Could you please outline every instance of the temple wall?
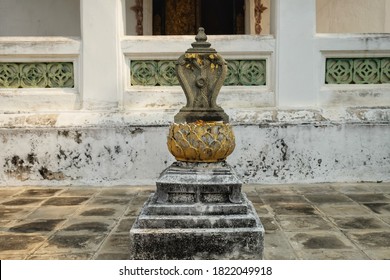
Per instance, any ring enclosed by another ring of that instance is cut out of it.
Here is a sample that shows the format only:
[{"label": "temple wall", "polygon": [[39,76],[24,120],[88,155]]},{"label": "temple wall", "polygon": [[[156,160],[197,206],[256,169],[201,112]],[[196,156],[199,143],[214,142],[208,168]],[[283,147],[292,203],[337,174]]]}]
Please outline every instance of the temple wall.
[{"label": "temple wall", "polygon": [[0,3],[0,36],[80,36],[80,0],[32,0],[2,0]]},{"label": "temple wall", "polygon": [[372,0],[368,1],[362,0],[317,0],[317,33],[386,33],[390,32],[390,0]]},{"label": "temple wall", "polygon": [[[174,116],[185,103],[185,97],[173,74],[174,62],[194,41],[193,36],[126,36],[126,29],[132,28],[126,16],[132,1],[116,0],[45,1],[40,3],[44,7],[33,17],[11,8],[22,2],[6,0],[0,3],[0,101],[0,185],[92,185],[153,184],[161,171],[174,161],[166,147],[168,128]],[[280,183],[390,181],[390,66],[390,34],[319,34],[318,9],[330,11],[312,1],[302,0],[274,0],[269,10],[269,28],[272,35],[262,36],[241,35],[229,36],[208,36],[212,46],[230,63],[228,85],[223,87],[217,101],[229,114],[236,136],[237,148],[228,159],[245,182],[258,183]],[[387,1],[373,1],[372,8],[388,9]],[[54,13],[47,17],[48,8],[71,16],[64,18]],[[342,9],[334,3],[346,1],[328,1],[332,8]],[[39,1],[23,1],[28,7]],[[24,17],[18,21],[13,20],[12,14]],[[375,33],[384,32],[379,26],[375,25]],[[362,9],[368,8],[365,4],[361,4]]]}]

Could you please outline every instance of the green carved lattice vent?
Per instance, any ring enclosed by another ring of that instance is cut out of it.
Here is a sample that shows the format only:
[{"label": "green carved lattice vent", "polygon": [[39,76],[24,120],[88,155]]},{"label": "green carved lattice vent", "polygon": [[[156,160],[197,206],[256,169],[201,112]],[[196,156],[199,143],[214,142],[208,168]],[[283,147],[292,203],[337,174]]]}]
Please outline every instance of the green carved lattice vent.
[{"label": "green carved lattice vent", "polygon": [[74,88],[74,78],[73,63],[69,62],[51,62],[47,63],[0,63],[0,88]]},{"label": "green carved lattice vent", "polygon": [[[170,61],[162,60],[158,61],[154,60],[133,60],[130,65],[131,71],[131,85],[140,86],[174,86],[179,84],[175,71],[175,61]],[[259,86],[266,85],[266,60],[228,60],[228,73],[224,85],[229,86]]]},{"label": "green carved lattice vent", "polygon": [[390,83],[390,58],[328,58],[326,61],[326,84],[379,84]]}]

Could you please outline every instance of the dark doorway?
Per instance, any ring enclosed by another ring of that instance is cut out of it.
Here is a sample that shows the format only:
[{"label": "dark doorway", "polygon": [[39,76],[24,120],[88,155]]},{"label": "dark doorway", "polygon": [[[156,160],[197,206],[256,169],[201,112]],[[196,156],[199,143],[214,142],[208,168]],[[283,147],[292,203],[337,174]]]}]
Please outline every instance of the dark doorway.
[{"label": "dark doorway", "polygon": [[153,35],[187,35],[196,34],[198,27],[204,27],[207,34],[212,35],[245,34],[245,21],[244,0],[153,0]]},{"label": "dark doorway", "polygon": [[211,0],[213,1],[205,0],[201,0],[201,23],[202,27],[204,27],[208,34],[213,34],[217,35],[224,34],[236,34],[236,3],[241,1],[229,0]]}]

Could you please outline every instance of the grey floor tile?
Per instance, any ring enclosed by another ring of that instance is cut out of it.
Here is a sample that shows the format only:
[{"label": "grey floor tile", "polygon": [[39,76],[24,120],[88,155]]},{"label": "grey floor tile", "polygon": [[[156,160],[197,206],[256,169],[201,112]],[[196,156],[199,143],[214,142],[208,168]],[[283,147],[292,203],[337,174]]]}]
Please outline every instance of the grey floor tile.
[{"label": "grey floor tile", "polygon": [[8,233],[0,234],[0,260],[2,255],[9,255],[13,254],[18,255],[28,254],[34,250],[45,242],[46,238],[40,235],[34,234],[30,234]]},{"label": "grey floor tile", "polygon": [[389,249],[390,251],[390,231],[366,231],[364,232],[347,232],[346,235],[357,244],[360,248],[365,249]]},{"label": "grey floor tile", "polygon": [[316,204],[333,203],[352,203],[353,201],[348,197],[347,196],[340,193],[334,193],[330,194],[309,194],[304,196],[310,201]]},{"label": "grey floor tile", "polygon": [[155,183],[154,185],[150,185],[132,186],[128,186],[127,189],[128,187],[130,191],[139,194],[143,193],[150,194],[151,192],[155,192],[156,188],[156,187]]},{"label": "grey floor tile", "polygon": [[361,194],[348,194],[346,195],[355,201],[362,203],[372,203],[385,202],[390,203],[390,198],[385,195],[381,193],[365,193]]},{"label": "grey floor tile", "polygon": [[42,203],[46,199],[32,198],[12,198],[12,199],[4,201],[0,204],[7,206],[25,206],[23,205],[32,206],[37,206]]},{"label": "grey floor tile", "polygon": [[149,197],[135,197],[133,201],[132,199],[130,206],[127,210],[125,214],[127,217],[130,216],[137,216],[140,212],[142,207],[148,198]]},{"label": "grey floor tile", "polygon": [[276,217],[278,221],[283,230],[288,231],[295,231],[293,232],[302,231],[325,230],[331,231],[335,229],[330,222],[326,220],[319,216],[296,216],[284,215],[280,215]]},{"label": "grey floor tile", "polygon": [[0,209],[0,221],[3,220],[16,220],[21,219],[29,215],[34,211],[35,211],[36,207],[31,207],[23,206],[25,207],[20,206],[18,207],[6,206],[2,206],[1,204]]},{"label": "grey floor tile", "polygon": [[134,197],[131,201],[131,205],[138,206],[142,206],[145,202],[150,196],[151,195],[138,195]]},{"label": "grey floor tile", "polygon": [[248,196],[251,195],[256,195],[257,197],[258,193],[256,189],[256,185],[252,185],[244,184],[242,187],[242,192],[246,193]]},{"label": "grey floor tile", "polygon": [[336,191],[331,185],[327,184],[301,184],[293,186],[293,189],[299,194],[307,195],[308,194],[329,194],[336,193]]},{"label": "grey floor tile", "polygon": [[266,204],[270,204],[289,203],[295,203],[293,204],[300,203],[307,203],[307,200],[301,195],[264,195],[260,197],[264,202]]},{"label": "grey floor tile", "polygon": [[390,248],[385,248],[385,249],[367,250],[365,250],[365,252],[371,259],[376,260],[390,260]]},{"label": "grey floor tile", "polygon": [[24,191],[24,187],[3,187],[1,188],[0,189],[0,200],[4,199],[8,199],[13,196],[15,196]]},{"label": "grey floor tile", "polygon": [[387,224],[390,225],[390,215],[388,216],[380,215],[379,218]]},{"label": "grey floor tile", "polygon": [[72,197],[54,197],[47,200],[43,203],[43,206],[70,206],[81,205],[87,201],[88,199],[89,201],[89,197],[76,197],[70,196]]},{"label": "grey floor tile", "polygon": [[1,251],[0,253],[0,259],[3,260],[25,260],[27,258],[27,254],[3,254]]},{"label": "grey floor tile", "polygon": [[28,219],[17,222],[9,228],[10,233],[11,232],[24,233],[49,233],[53,231],[57,228],[60,227],[58,226],[66,220],[64,219],[39,219],[35,220]]},{"label": "grey floor tile", "polygon": [[390,194],[390,184],[388,183],[382,183],[378,184],[375,184],[370,187],[375,190],[377,192],[382,192],[388,194]]},{"label": "grey floor tile", "polygon": [[34,211],[29,215],[26,217],[29,219],[57,219],[66,218],[70,216],[76,212],[79,207],[80,206],[41,206]]},{"label": "grey floor tile", "polygon": [[130,253],[100,253],[93,259],[100,260],[129,260],[130,258]]},{"label": "grey floor tile", "polygon": [[0,232],[8,231],[9,227],[13,225],[15,221],[13,220],[0,220]]},{"label": "grey floor tile", "polygon": [[287,237],[285,236],[283,232],[279,231],[275,231],[271,232],[267,232],[265,235],[264,240],[264,248],[267,248],[267,250],[291,250],[293,249],[290,244]]},{"label": "grey floor tile", "polygon": [[260,217],[261,221],[266,232],[270,232],[280,230],[280,228],[276,220],[272,217]]},{"label": "grey floor tile", "polygon": [[257,185],[255,188],[260,195],[260,196],[265,195],[273,195],[271,194],[278,195],[291,195],[296,194],[296,191],[294,189],[287,185]]},{"label": "grey floor tile", "polygon": [[302,215],[318,215],[320,214],[314,207],[309,204],[297,203],[296,204],[290,203],[285,203],[283,204],[277,204],[271,205],[273,212],[277,215],[295,215],[293,216]]},{"label": "grey floor tile", "polygon": [[297,255],[298,255],[300,259],[305,260],[365,260],[369,259],[369,257],[359,250],[326,250],[323,249],[319,250],[303,250],[297,251]]},{"label": "grey floor tile", "polygon": [[18,194],[18,196],[23,197],[30,197],[28,198],[35,197],[50,197],[60,193],[64,190],[60,188],[50,188],[42,187],[40,188],[30,188]]},{"label": "grey floor tile", "polygon": [[113,197],[106,197],[102,196],[104,197],[96,197],[92,199],[88,202],[88,205],[105,205],[112,204],[127,205],[131,204],[131,202],[133,198],[132,196],[128,196],[123,198]]},{"label": "grey floor tile", "polygon": [[320,211],[326,215],[331,216],[351,216],[368,215],[373,213],[363,206],[356,203],[351,203],[349,204],[320,204],[316,206]]},{"label": "grey floor tile", "polygon": [[266,247],[265,249],[264,247],[264,260],[296,260],[297,258],[296,254],[295,254],[294,250],[290,249],[280,249],[270,248]]},{"label": "grey floor tile", "polygon": [[99,251],[99,254],[106,253],[116,253],[125,254],[130,253],[130,235],[129,233],[126,233],[122,234],[114,234],[110,235],[104,243]]},{"label": "grey floor tile", "polygon": [[310,249],[317,250],[346,250],[355,249],[355,246],[343,235],[341,233],[325,231],[314,231],[310,232],[286,232],[285,234],[287,235],[292,246],[297,251]]},{"label": "grey floor tile", "polygon": [[131,218],[125,218],[119,221],[119,223],[115,229],[115,233],[129,233],[131,228],[133,225],[136,219],[135,217]]},{"label": "grey floor tile", "polygon": [[83,217],[98,217],[117,218],[123,215],[126,210],[129,207],[126,205],[110,204],[108,205],[88,205],[80,209],[79,215]]},{"label": "grey floor tile", "polygon": [[262,203],[252,203],[255,209],[257,214],[261,217],[264,216],[269,216],[273,214],[271,213],[269,208],[265,205]]},{"label": "grey floor tile", "polygon": [[373,212],[377,214],[390,215],[390,203],[364,203],[363,205],[365,206]]},{"label": "grey floor tile", "polygon": [[125,213],[125,216],[128,217],[134,217],[139,215],[141,211],[142,206],[132,206],[130,207],[129,208]]},{"label": "grey floor tile", "polygon": [[341,183],[336,183],[332,185],[336,188],[335,189],[341,192],[346,194],[361,193],[378,193],[383,192],[380,190],[375,188],[375,186],[374,184],[374,188],[372,184],[366,183],[345,183],[339,184]]},{"label": "grey floor tile", "polygon": [[148,193],[151,191],[149,188],[145,188],[143,191],[142,188],[131,187],[127,187],[115,188],[107,187],[109,188],[102,189],[100,193],[97,195],[98,197],[103,196],[117,197],[121,197],[121,198],[129,196],[131,197],[137,195],[138,192],[145,193],[143,192]]},{"label": "grey floor tile", "polygon": [[54,235],[33,254],[40,255],[54,254],[65,253],[74,253],[76,254],[86,252],[93,252],[97,250],[101,244],[105,237],[105,235],[97,234],[78,234],[61,231],[62,232],[58,232]]},{"label": "grey floor tile", "polygon": [[68,196],[84,197],[82,196],[88,197],[92,197],[97,194],[103,189],[101,188],[82,187],[72,187],[74,188],[67,189],[60,193],[58,196]]},{"label": "grey floor tile", "polygon": [[263,203],[262,198],[261,200],[260,196],[256,195],[248,195],[247,193],[247,198],[253,203]]},{"label": "grey floor tile", "polygon": [[87,253],[89,252],[82,252],[84,253],[75,254],[77,253],[71,254],[73,253],[67,254],[58,254],[52,253],[54,254],[49,254],[35,255],[37,254],[32,255],[27,258],[29,260],[87,260],[92,259],[93,255],[93,252]]},{"label": "grey floor tile", "polygon": [[62,227],[62,231],[67,232],[71,232],[79,234],[88,234],[101,233],[99,234],[108,233],[115,226],[116,220],[111,218],[107,218],[103,219],[94,217],[93,218],[83,217],[77,217],[66,222]]},{"label": "grey floor tile", "polygon": [[348,217],[334,217],[330,219],[335,223],[337,227],[343,230],[349,230],[370,229],[379,229],[390,230],[390,226],[379,219],[373,216],[352,216]]}]

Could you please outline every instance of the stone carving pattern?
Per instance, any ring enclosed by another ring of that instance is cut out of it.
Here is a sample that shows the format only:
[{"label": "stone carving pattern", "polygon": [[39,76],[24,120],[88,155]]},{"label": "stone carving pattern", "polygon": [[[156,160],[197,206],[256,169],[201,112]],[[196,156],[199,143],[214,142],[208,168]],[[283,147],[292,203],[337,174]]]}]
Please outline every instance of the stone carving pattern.
[{"label": "stone carving pattern", "polygon": [[[219,54],[209,54],[187,53],[178,58],[177,73],[180,79],[179,80],[187,98],[187,103],[186,107],[193,108],[217,108],[216,102],[217,96],[223,84],[227,69],[225,60]],[[194,88],[190,85],[196,84]]]},{"label": "stone carving pattern", "polygon": [[137,35],[143,35],[143,0],[136,0],[135,6],[131,7],[130,9],[135,12],[136,16],[136,23],[137,21],[136,27],[136,31]]},{"label": "stone carving pattern", "polygon": [[377,84],[390,83],[390,58],[328,58],[326,62],[326,84]]},{"label": "stone carving pattern", "polygon": [[[173,86],[180,85],[175,73],[175,61],[167,61],[163,60],[159,61],[145,60],[135,60],[131,62],[131,85],[136,86]],[[227,75],[224,84],[226,86],[259,86],[266,85],[266,60],[227,60]]]},{"label": "stone carving pattern", "polygon": [[230,85],[237,86],[235,85],[250,86],[257,86],[266,84],[266,60],[242,60],[240,61],[228,61],[228,73],[227,77],[225,81],[225,85]]},{"label": "stone carving pattern", "polygon": [[0,63],[0,88],[73,88],[74,84],[73,63],[65,62],[53,62],[51,63]]},{"label": "stone carving pattern", "polygon": [[262,14],[267,8],[261,2],[261,0],[255,0],[255,8],[254,12],[255,16],[255,32],[258,36],[261,33],[262,29],[261,23],[262,19]]},{"label": "stone carving pattern", "polygon": [[235,138],[232,128],[229,124],[214,122],[200,122],[173,124],[171,125],[168,137],[168,149],[175,157],[178,160],[194,162],[215,162],[223,160],[232,153],[235,147]]}]

